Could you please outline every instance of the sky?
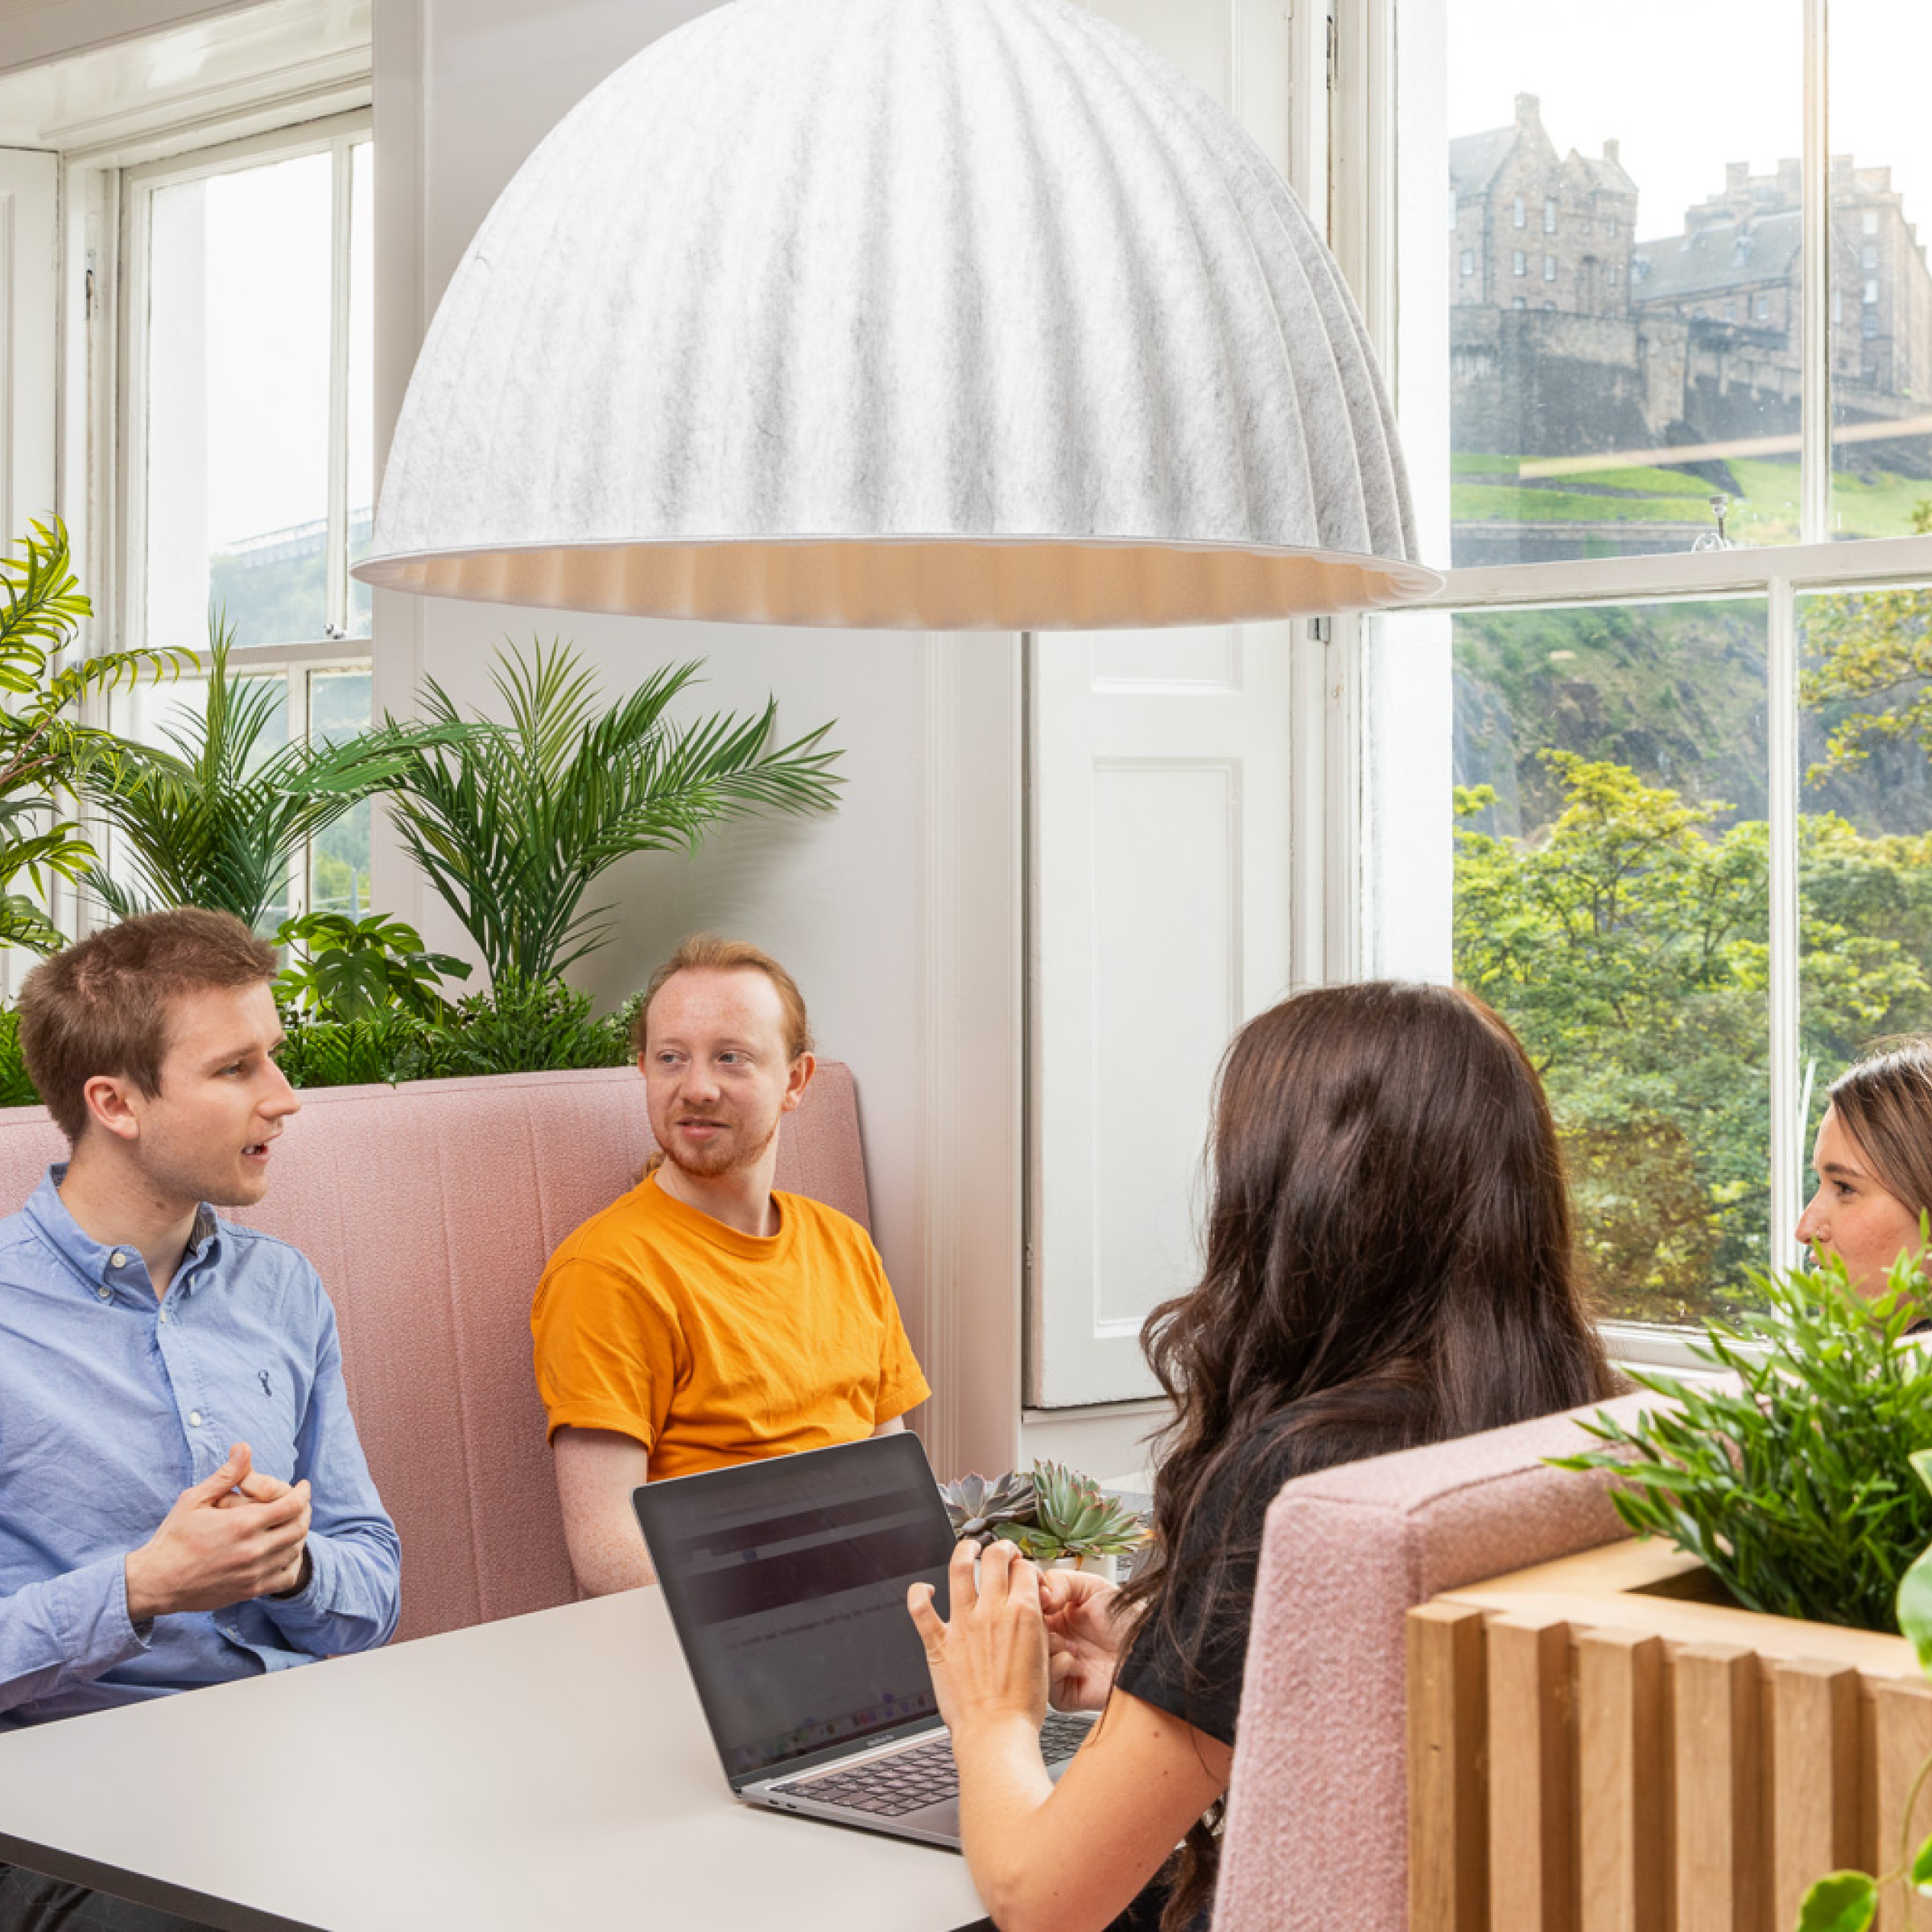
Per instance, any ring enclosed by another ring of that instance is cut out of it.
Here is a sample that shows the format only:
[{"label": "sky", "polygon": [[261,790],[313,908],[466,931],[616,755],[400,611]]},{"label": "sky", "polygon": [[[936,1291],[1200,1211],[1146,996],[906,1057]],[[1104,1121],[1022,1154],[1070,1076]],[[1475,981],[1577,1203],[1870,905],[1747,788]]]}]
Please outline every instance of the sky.
[{"label": "sky", "polygon": [[[1639,186],[1637,233],[1642,239],[1680,232],[1684,208],[1722,191],[1726,163],[1745,160],[1760,175],[1802,151],[1802,7],[1800,0],[1750,0],[1749,5],[1711,5],[1708,0],[1628,0],[1618,7],[1581,7],[1572,0],[1447,0],[1447,127],[1451,137],[1509,124],[1518,91],[1539,95],[1544,124],[1558,151],[1599,155],[1607,138],[1620,142],[1621,163]],[[1905,213],[1932,240],[1932,5],[1926,0],[1831,0],[1830,148],[1864,165],[1889,164],[1905,196]]]}]

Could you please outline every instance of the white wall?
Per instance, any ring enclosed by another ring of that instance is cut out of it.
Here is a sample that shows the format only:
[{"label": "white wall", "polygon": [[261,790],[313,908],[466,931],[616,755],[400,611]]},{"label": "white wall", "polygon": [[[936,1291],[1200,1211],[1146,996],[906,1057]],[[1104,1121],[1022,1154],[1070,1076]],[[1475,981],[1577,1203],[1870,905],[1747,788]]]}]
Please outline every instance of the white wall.
[{"label": "white wall", "polygon": [[[708,659],[700,705],[743,709],[776,692],[788,737],[833,717],[846,784],[840,811],[820,819],[749,822],[708,840],[696,861],[658,854],[627,862],[607,877],[618,911],[615,941],[572,976],[608,1003],[631,991],[682,934],[704,926],[751,939],[785,960],[805,989],[823,1054],[851,1063],[858,1085],[877,1238],[937,1395],[923,1432],[941,1470],[1006,1466],[1018,1455],[1020,1191],[1018,695],[1017,639],[775,630],[514,610],[381,594],[376,601],[375,704],[404,713],[421,675],[433,675],[461,704],[488,700],[489,654],[505,635],[572,638],[614,692],[656,664],[700,655]],[[385,0],[375,14],[378,448],[386,445],[423,329],[475,227],[534,144],[580,97],[650,39],[703,9],[693,0]],[[457,928],[407,863],[378,850],[374,896],[455,951]]]}]

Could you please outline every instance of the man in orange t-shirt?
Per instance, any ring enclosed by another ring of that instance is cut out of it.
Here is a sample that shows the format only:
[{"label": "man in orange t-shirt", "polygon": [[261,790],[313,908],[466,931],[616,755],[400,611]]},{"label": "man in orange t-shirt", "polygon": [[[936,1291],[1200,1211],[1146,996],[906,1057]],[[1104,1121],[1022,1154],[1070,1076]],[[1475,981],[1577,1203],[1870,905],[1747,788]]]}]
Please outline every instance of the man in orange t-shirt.
[{"label": "man in orange t-shirt", "polygon": [[815,1069],[803,1003],[789,974],[757,948],[701,935],[687,942],[652,979],[634,1033],[660,1159],[631,1191],[575,1231],[552,1255],[535,1294],[531,1317],[538,1387],[546,1407],[568,1550],[578,1582],[588,1594],[603,1595],[654,1580],[630,1501],[640,1483],[900,1430],[903,1414],[929,1395],[876,1250],[859,1224],[819,1202],[772,1191],[779,1121],[798,1105]]}]

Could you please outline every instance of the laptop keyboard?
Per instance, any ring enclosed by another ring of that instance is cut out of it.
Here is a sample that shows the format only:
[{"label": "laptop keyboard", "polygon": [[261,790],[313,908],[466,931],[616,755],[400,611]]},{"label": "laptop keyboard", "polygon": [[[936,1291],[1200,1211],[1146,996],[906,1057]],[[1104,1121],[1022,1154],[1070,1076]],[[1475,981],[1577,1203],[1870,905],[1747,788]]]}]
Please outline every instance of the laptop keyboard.
[{"label": "laptop keyboard", "polygon": [[[857,1765],[789,1781],[774,1787],[880,1817],[898,1817],[957,1795],[958,1773],[948,1736],[941,1737]],[[1084,1717],[1052,1711],[1042,1728],[1040,1740],[1042,1755],[1050,1766],[1073,1756],[1092,1727]]]}]

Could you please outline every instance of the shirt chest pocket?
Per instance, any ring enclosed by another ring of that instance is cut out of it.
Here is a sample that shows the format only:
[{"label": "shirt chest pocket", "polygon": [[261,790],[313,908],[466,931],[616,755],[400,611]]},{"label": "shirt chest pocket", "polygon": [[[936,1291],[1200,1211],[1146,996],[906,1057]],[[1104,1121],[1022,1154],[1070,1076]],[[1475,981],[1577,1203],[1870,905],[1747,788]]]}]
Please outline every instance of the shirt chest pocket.
[{"label": "shirt chest pocket", "polygon": [[203,1419],[198,1426],[188,1415],[189,1426],[197,1433],[205,1430],[217,1461],[237,1440],[250,1444],[253,1468],[290,1483],[295,1480],[296,1440],[308,1396],[306,1383],[298,1383],[283,1358],[266,1356],[258,1364],[246,1360],[225,1360],[205,1380]]}]

